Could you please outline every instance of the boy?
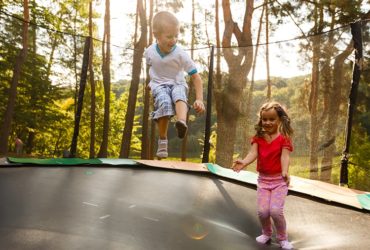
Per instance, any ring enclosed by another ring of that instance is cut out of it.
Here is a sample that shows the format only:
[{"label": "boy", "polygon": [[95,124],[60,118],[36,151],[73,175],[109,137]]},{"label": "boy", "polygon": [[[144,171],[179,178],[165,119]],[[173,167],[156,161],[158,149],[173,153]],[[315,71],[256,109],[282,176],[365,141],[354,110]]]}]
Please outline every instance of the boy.
[{"label": "boy", "polygon": [[184,138],[187,132],[186,116],[189,108],[187,102],[188,86],[185,80],[184,70],[190,75],[194,84],[196,99],[193,105],[194,110],[198,113],[204,112],[203,93],[202,81],[199,75],[195,64],[187,53],[176,45],[180,29],[180,25],[178,20],[172,13],[165,11],[161,11],[154,16],[152,26],[153,30],[153,34],[157,42],[149,46],[144,53],[149,69],[150,81],[149,85],[154,99],[154,110],[151,117],[157,122],[159,134],[158,149],[156,154],[159,159],[168,157],[167,144],[168,146],[167,134],[168,126],[170,117],[176,114],[177,118],[176,126],[178,138]]}]

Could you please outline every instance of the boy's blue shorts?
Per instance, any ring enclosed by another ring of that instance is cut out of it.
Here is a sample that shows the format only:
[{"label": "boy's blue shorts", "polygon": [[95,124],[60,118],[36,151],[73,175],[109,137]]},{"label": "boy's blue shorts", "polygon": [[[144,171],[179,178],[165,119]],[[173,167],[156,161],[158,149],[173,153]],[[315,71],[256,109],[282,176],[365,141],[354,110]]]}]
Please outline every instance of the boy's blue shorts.
[{"label": "boy's blue shorts", "polygon": [[159,84],[152,90],[152,94],[154,99],[154,110],[151,115],[152,119],[156,120],[161,117],[168,116],[173,116],[176,114],[175,109],[175,104],[178,100],[187,103],[188,87],[183,84]]}]

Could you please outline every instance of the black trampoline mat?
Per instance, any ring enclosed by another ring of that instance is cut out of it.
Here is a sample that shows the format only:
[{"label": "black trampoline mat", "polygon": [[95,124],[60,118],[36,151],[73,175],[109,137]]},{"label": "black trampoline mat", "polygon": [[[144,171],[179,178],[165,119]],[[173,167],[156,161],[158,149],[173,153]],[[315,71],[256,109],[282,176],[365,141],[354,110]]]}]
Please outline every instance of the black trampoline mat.
[{"label": "black trampoline mat", "polygon": [[[260,226],[256,213],[256,192],[255,187],[200,173],[182,172],[148,168],[80,167],[32,167],[0,168],[0,249],[26,249],[151,249],[279,249],[277,242],[264,246],[256,243],[254,238],[260,234]],[[285,213],[287,221],[289,237],[296,249],[367,249],[370,245],[370,214],[345,207],[339,207],[305,197],[289,195],[286,200]]]}]

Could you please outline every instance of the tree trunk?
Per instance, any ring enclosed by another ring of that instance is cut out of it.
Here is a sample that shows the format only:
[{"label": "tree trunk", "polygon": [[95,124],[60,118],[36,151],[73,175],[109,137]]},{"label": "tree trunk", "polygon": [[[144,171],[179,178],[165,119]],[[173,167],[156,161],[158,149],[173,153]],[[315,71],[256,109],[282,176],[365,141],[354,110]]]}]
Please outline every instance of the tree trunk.
[{"label": "tree trunk", "polygon": [[[150,104],[150,95],[150,90],[148,86],[148,85],[150,81],[149,71],[149,67],[146,67],[146,82],[144,90],[144,103],[143,116],[142,135],[141,156],[142,159],[150,159],[151,155],[151,146],[149,134],[149,125],[152,120],[149,120]],[[148,44],[152,44],[153,37],[151,27],[151,22],[153,15],[153,0],[150,0],[149,18],[148,22],[149,30],[149,40]]]},{"label": "tree trunk", "polygon": [[[76,36],[72,36],[73,46],[74,49],[73,58],[74,69],[75,85],[74,106],[74,115],[76,116],[77,109],[77,105],[78,93],[79,92],[78,87],[78,79],[77,60],[77,45]],[[74,16],[73,19],[73,31],[76,35],[77,33],[77,5],[75,1],[73,3]]]},{"label": "tree trunk", "polygon": [[[30,120],[27,125],[29,133],[26,141],[25,150],[28,155],[31,155],[33,150],[34,144],[34,139],[36,138],[37,116],[33,118],[35,119]],[[28,57],[31,53],[31,63],[33,64],[35,63],[35,59],[37,55],[37,48],[36,37],[37,35],[36,26],[31,26],[29,29],[29,35],[30,41],[28,44]],[[35,106],[35,105],[38,100],[37,91],[35,84],[32,84],[31,89],[31,93],[29,101],[31,103],[30,107]],[[34,1],[30,1],[30,14],[31,22],[36,23],[37,23],[35,12],[36,12],[36,8],[35,3]]]},{"label": "tree trunk", "polygon": [[87,75],[89,63],[90,59],[89,60],[90,50],[90,46],[92,38],[90,37],[86,37],[85,39],[83,57],[83,62],[82,64],[80,80],[78,97],[77,108],[75,116],[74,128],[71,145],[70,153],[70,157],[76,157],[77,149],[78,136],[79,136],[80,123],[82,112],[84,95],[87,79]]},{"label": "tree trunk", "polygon": [[[93,39],[91,39],[90,44],[89,68],[89,80],[91,88],[91,92],[90,123],[90,145],[89,158],[95,158],[95,116],[96,112],[95,111],[96,107],[95,88],[94,74],[93,65],[93,53],[94,55]],[[92,0],[90,0],[89,7],[89,36],[93,38],[93,26],[92,17],[93,13],[92,4]]]},{"label": "tree trunk", "polygon": [[29,15],[29,11],[28,0],[23,0],[23,17],[26,22],[23,22],[22,43],[22,49],[20,50],[15,62],[14,66],[12,79],[10,84],[9,95],[3,121],[1,128],[0,135],[0,154],[6,155],[8,151],[8,141],[11,129],[11,125],[13,118],[17,93],[17,88],[22,68],[27,56],[28,44],[28,39]]},{"label": "tree trunk", "polygon": [[27,154],[30,155],[32,152],[34,144],[35,133],[33,130],[29,132],[26,142],[26,149],[25,149]]},{"label": "tree trunk", "polygon": [[[216,104],[217,104],[217,100],[216,96],[219,95],[219,98],[221,98],[222,88],[222,84],[221,63],[221,44],[220,39],[219,18],[219,1],[215,0],[215,23],[216,43],[216,73],[215,82],[213,90],[214,99]],[[217,148],[217,140],[219,144],[219,147],[223,147],[222,146],[218,138],[216,141],[216,145],[213,146]],[[216,132],[218,132],[217,129]]]},{"label": "tree trunk", "polygon": [[[191,59],[194,59],[194,54],[195,34],[195,5],[194,0],[192,0],[192,22],[191,33]],[[186,161],[187,155],[187,142],[188,134],[186,134],[182,141],[181,152],[181,161]],[[189,95],[188,102],[191,103],[192,103],[194,99],[194,95],[193,88],[192,80],[190,78],[189,87]],[[187,113],[186,119],[186,123],[188,124],[189,127],[189,113]]]},{"label": "tree trunk", "polygon": [[[229,68],[229,78],[224,87],[215,91],[217,118],[217,132],[216,155],[216,163],[225,167],[230,167],[233,160],[234,147],[236,131],[236,125],[241,113],[240,106],[242,95],[246,86],[247,79],[246,78],[252,66],[253,50],[252,44],[251,25],[253,10],[253,5],[254,1],[250,0],[246,1],[246,7],[244,15],[243,27],[241,31],[237,24],[233,21],[229,0],[223,0],[222,3],[225,26],[225,28],[222,42],[224,57]],[[230,49],[232,36],[236,37],[239,47],[235,49],[236,53],[234,55],[234,49]]]},{"label": "tree trunk", "polygon": [[140,80],[140,76],[142,64],[142,59],[145,48],[147,44],[147,26],[146,13],[144,9],[142,0],[137,0],[138,7],[140,18],[141,31],[141,35],[139,41],[135,44],[134,49],[134,54],[132,72],[132,78],[129,91],[128,104],[125,119],[125,124],[122,139],[120,155],[120,158],[129,158],[131,140],[134,120],[138,88]]},{"label": "tree trunk", "polygon": [[105,96],[104,101],[104,112],[103,131],[103,135],[98,157],[102,158],[106,158],[108,155],[108,139],[109,133],[110,111],[110,92],[111,87],[110,78],[110,56],[111,58],[110,51],[110,0],[106,0],[105,3],[106,11],[105,9],[104,28],[104,35],[102,47],[103,64],[102,68],[103,74],[104,96]]},{"label": "tree trunk", "polygon": [[[318,114],[317,105],[318,107],[319,92],[319,65],[321,46],[321,36],[314,36],[312,42],[313,54],[312,61],[311,88],[309,102],[310,120],[311,124],[310,131],[310,179],[318,179],[318,141],[319,137]],[[322,21],[323,23],[322,14],[322,10],[315,6],[314,14],[315,18],[315,27],[314,29],[317,34],[322,30]]]},{"label": "tree trunk", "polygon": [[51,47],[51,52],[49,58],[48,65],[47,63],[46,75],[47,79],[49,79],[51,71],[51,67],[53,62],[55,50],[57,45],[58,45],[59,41],[58,39],[58,35],[56,35],[53,37],[53,41]]},{"label": "tree trunk", "polygon": [[270,73],[269,54],[269,21],[268,4],[269,0],[265,0],[265,4],[264,6],[266,9],[265,16],[266,24],[266,63],[267,81],[267,100],[271,100],[271,84]]},{"label": "tree trunk", "polygon": [[216,52],[217,50],[216,57],[216,74],[215,89],[221,89],[221,80],[222,82],[221,68],[220,63],[221,65],[221,53],[220,46],[221,48],[220,40],[219,21],[219,1],[217,0],[215,0],[215,13],[216,11],[215,18],[215,23],[216,43]]},{"label": "tree trunk", "polygon": [[[230,168],[232,165],[234,149],[234,140],[230,140],[230,138],[235,138],[236,130],[235,130],[237,122],[235,118],[231,120],[227,118],[220,113],[217,117],[217,127],[216,156],[216,163],[224,167]],[[233,127],[235,129],[229,129]]]},{"label": "tree trunk", "polygon": [[252,71],[251,82],[249,88],[249,89],[246,94],[247,95],[245,107],[246,116],[243,120],[245,121],[242,127],[240,128],[242,129],[241,134],[243,138],[242,143],[241,153],[242,157],[248,154],[248,152],[251,144],[247,143],[248,140],[251,136],[250,131],[250,127],[253,123],[248,120],[251,119],[252,115],[252,110],[253,97],[254,85],[255,69],[257,64],[257,60],[260,41],[263,22],[263,18],[265,9],[265,5],[264,4],[261,14],[259,22],[259,26],[258,30],[257,39],[255,50],[252,67]]},{"label": "tree trunk", "polygon": [[[332,93],[336,91],[333,86],[341,88],[336,84],[338,83],[333,82],[332,61],[334,54],[335,43],[334,38],[335,32],[331,32],[327,35],[329,39],[323,44],[322,57],[323,59],[321,60],[322,68],[320,74],[321,81],[322,85],[322,91],[323,99],[322,97],[323,106],[321,110],[320,109],[321,114],[319,118],[320,123],[320,127],[328,128],[330,125],[329,116],[332,116],[334,114],[330,114],[329,107],[332,103],[336,103],[339,109],[340,103],[333,101],[337,98],[331,99],[333,98]],[[334,142],[335,140],[335,133],[331,136],[329,135],[334,131],[327,133],[324,130],[323,142],[322,140],[321,144],[318,149],[319,153],[323,149],[326,156],[332,155],[334,152],[329,153],[327,149],[335,150]],[[323,181],[330,181],[331,171],[331,165],[328,158],[323,163],[324,157],[321,162],[319,178]],[[329,7],[329,12],[331,16],[330,30],[333,30],[335,26],[335,13],[333,13]]]},{"label": "tree trunk", "polygon": [[332,172],[333,158],[336,151],[335,143],[337,132],[337,128],[340,109],[341,103],[340,102],[342,98],[338,98],[343,95],[342,91],[344,86],[343,82],[345,78],[343,68],[345,59],[352,53],[353,49],[353,43],[350,43],[344,51],[335,58],[333,73],[333,83],[330,94],[329,100],[333,100],[328,103],[328,119],[327,126],[324,133],[324,138],[327,138],[328,141],[326,142],[327,146],[323,148],[323,157],[321,167],[320,180],[328,182],[330,181]]},{"label": "tree trunk", "polygon": [[[46,72],[47,79],[49,79],[51,72],[51,68],[54,60],[54,56],[55,50],[58,45],[60,41],[60,34],[58,33],[52,33],[51,38],[52,36],[51,48],[48,62]],[[62,12],[61,11],[59,17],[58,15],[58,20],[63,20],[64,16],[64,13]],[[61,21],[58,21],[57,26],[56,26],[58,30],[60,29],[60,25]]]},{"label": "tree trunk", "polygon": [[61,140],[64,130],[59,130],[58,133],[58,135],[55,141],[54,149],[52,155],[52,157],[57,157],[58,155],[59,148],[59,144]]}]

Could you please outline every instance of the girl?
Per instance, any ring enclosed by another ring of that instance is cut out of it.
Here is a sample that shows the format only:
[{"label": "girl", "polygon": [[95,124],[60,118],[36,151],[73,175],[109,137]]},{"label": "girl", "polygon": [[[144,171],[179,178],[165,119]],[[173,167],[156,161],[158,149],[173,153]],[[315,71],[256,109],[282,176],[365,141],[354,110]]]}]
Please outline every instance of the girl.
[{"label": "girl", "polygon": [[257,159],[257,171],[259,172],[257,192],[258,216],[262,226],[262,234],[256,238],[256,241],[263,244],[270,243],[272,235],[272,230],[271,217],[277,230],[276,237],[282,249],[293,249],[292,244],[288,241],[286,229],[286,223],[283,212],[285,198],[288,192],[288,187],[290,179],[288,172],[289,162],[289,155],[293,148],[291,141],[291,137],[293,133],[287,113],[279,103],[275,102],[267,102],[260,107],[259,117],[259,121],[256,127],[256,134],[251,141],[251,148],[246,157],[242,160],[236,160],[233,165],[232,169],[237,172],[253,162]]}]

